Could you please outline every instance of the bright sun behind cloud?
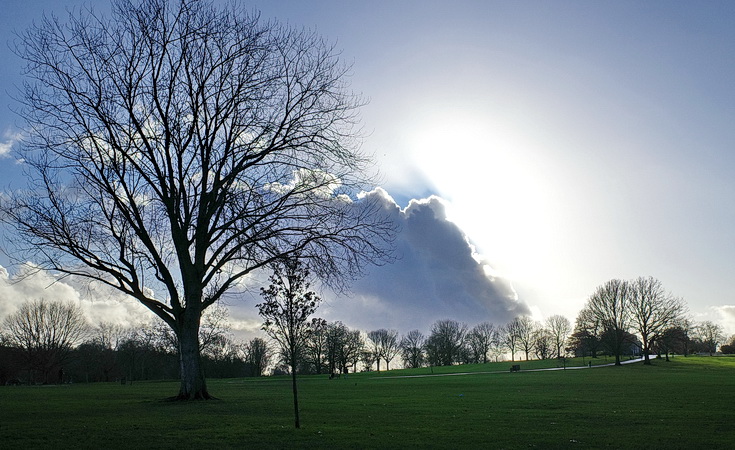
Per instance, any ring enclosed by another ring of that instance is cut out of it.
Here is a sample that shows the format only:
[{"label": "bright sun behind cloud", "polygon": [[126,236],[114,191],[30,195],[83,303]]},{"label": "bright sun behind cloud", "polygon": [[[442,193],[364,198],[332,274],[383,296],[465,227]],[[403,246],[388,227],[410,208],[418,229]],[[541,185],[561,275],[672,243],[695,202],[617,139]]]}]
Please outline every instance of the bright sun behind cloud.
[{"label": "bright sun behind cloud", "polygon": [[545,265],[550,263],[550,230],[556,226],[554,188],[545,180],[543,162],[533,160],[531,144],[523,142],[522,136],[515,136],[511,130],[469,115],[440,114],[430,118],[410,131],[410,144],[414,159],[419,167],[439,190],[438,194],[449,200],[448,216],[464,230],[497,270],[513,279],[531,279],[541,275]]}]

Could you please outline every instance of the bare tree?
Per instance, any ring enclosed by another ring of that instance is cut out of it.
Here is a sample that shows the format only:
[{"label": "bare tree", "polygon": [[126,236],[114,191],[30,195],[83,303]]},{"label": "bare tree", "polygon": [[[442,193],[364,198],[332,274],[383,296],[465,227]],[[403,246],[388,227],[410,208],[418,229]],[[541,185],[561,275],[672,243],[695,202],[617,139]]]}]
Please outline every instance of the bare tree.
[{"label": "bare tree", "polygon": [[367,333],[368,341],[368,347],[369,351],[373,353],[373,359],[376,363],[376,370],[380,373],[380,362],[383,357],[383,334],[388,331],[384,329],[377,330],[372,330]]},{"label": "bare tree", "polygon": [[97,380],[109,382],[119,366],[118,361],[117,353],[129,332],[129,330],[119,324],[115,324],[108,322],[102,322],[90,330],[90,338],[77,348],[78,352],[80,356],[79,360],[85,372],[85,377],[87,382],[91,381],[90,374],[94,380],[94,373],[98,372],[100,376],[96,377]]},{"label": "bare tree", "polygon": [[311,326],[311,332],[305,345],[304,352],[305,363],[310,365],[312,373],[321,374],[327,361],[328,337],[327,335],[328,325],[326,320],[319,318],[313,318]]},{"label": "bare tree", "polygon": [[351,330],[341,322],[337,321],[327,325],[326,335],[327,339],[326,346],[327,358],[330,374],[348,373],[348,369],[351,365],[356,370],[360,355],[363,350],[363,341],[359,330]]},{"label": "bare tree", "polygon": [[712,356],[717,350],[718,345],[725,339],[722,327],[720,325],[710,321],[703,321],[696,326],[695,331],[697,337],[704,345],[707,352]]},{"label": "bare tree", "polygon": [[667,329],[674,326],[686,311],[682,301],[665,292],[660,281],[652,277],[640,277],[631,282],[629,306],[631,312],[632,326],[639,335],[643,344],[644,364],[651,364],[649,357],[651,342],[657,339]]},{"label": "bare tree", "polygon": [[589,309],[591,315],[601,323],[603,332],[610,342],[610,347],[616,358],[615,365],[620,365],[620,356],[627,341],[628,333],[631,323],[631,315],[629,303],[630,299],[630,283],[617,279],[612,279],[597,288],[587,302],[585,308]]},{"label": "bare tree", "polygon": [[510,351],[511,355],[511,361],[514,361],[515,353],[518,347],[518,339],[519,333],[518,328],[519,326],[517,318],[504,325],[501,329],[500,334],[500,341],[503,345],[506,348]]},{"label": "bare tree", "polygon": [[371,371],[373,366],[375,362],[375,355],[373,351],[369,349],[367,345],[360,352],[359,358],[363,365],[365,371]]},{"label": "bare tree", "polygon": [[289,259],[272,264],[274,273],[270,276],[271,285],[267,288],[262,288],[260,292],[265,301],[257,305],[260,314],[264,321],[263,329],[279,344],[291,368],[293,397],[295,421],[295,427],[300,428],[296,375],[299,355],[303,350],[310,330],[309,318],[317,309],[320,299],[315,292],[309,290],[310,286],[308,269],[302,266],[298,259]]},{"label": "bare tree", "polygon": [[462,356],[467,329],[467,325],[453,320],[438,320],[432,326],[430,335],[426,342],[425,346],[427,357],[429,364],[434,365],[449,366],[459,361]]},{"label": "bare tree", "polygon": [[386,330],[382,335],[382,346],[383,350],[382,352],[384,360],[386,364],[386,370],[390,370],[389,365],[390,363],[400,351],[400,343],[398,339],[398,332],[395,330]]},{"label": "bare tree", "polygon": [[554,346],[556,351],[556,357],[560,359],[563,355],[562,351],[565,349],[566,340],[572,331],[571,323],[567,318],[561,315],[551,315],[546,321],[546,328],[552,337]]},{"label": "bare tree", "polygon": [[329,323],[326,328],[326,358],[329,369],[330,376],[343,372],[342,371],[341,363],[344,358],[342,357],[348,336],[349,329],[341,322],[337,321],[338,322]]},{"label": "bare tree", "polygon": [[584,357],[588,351],[592,358],[596,358],[601,345],[601,337],[603,332],[603,328],[600,320],[592,312],[586,304],[579,313],[576,319],[574,332],[571,337],[569,345],[569,349],[573,352],[581,352]]},{"label": "bare tree", "polygon": [[549,328],[541,327],[536,327],[533,333],[533,349],[535,354],[538,359],[549,359],[554,355],[555,345],[556,343],[554,334]]},{"label": "bare tree", "polygon": [[513,320],[517,324],[514,328],[517,335],[517,340],[524,352],[526,361],[529,361],[529,355],[534,347],[534,333],[538,327],[536,323],[528,316],[520,316]]},{"label": "bare tree", "polygon": [[229,311],[223,306],[219,305],[215,305],[203,313],[199,334],[199,342],[200,352],[204,355],[216,358],[222,357],[226,347],[233,347],[233,339],[229,317]]},{"label": "bare tree", "polygon": [[261,338],[253,338],[244,346],[245,360],[252,372],[251,376],[259,377],[263,375],[270,361],[271,353],[270,349],[266,341]]},{"label": "bare tree", "polygon": [[370,161],[359,149],[357,110],[363,101],[347,89],[345,78],[348,68],[340,63],[337,51],[313,33],[261,20],[234,2],[219,10],[206,0],[115,0],[110,19],[85,11],[69,15],[66,24],[53,17],[44,18],[22,35],[16,53],[25,60],[28,79],[21,96],[28,137],[20,151],[29,171],[30,187],[2,200],[0,216],[15,227],[19,237],[18,258],[30,258],[50,270],[83,277],[117,288],[142,303],[165,322],[178,337],[181,380],[179,399],[210,398],[201,368],[198,337],[202,313],[232,289],[240,278],[294,252],[304,256],[315,274],[338,287],[360,272],[365,263],[385,260],[394,229],[376,198],[368,196],[356,200],[354,195],[368,185]]},{"label": "bare tree", "polygon": [[24,303],[17,312],[5,318],[3,324],[6,331],[6,337],[13,346],[22,349],[25,359],[26,366],[29,371],[37,371],[41,373],[42,381],[46,383],[60,381],[62,376],[56,376],[55,370],[61,373],[74,346],[81,343],[88,334],[89,328],[81,308],[70,303],[40,299]]},{"label": "bare tree", "polygon": [[488,355],[491,349],[497,340],[497,332],[494,325],[488,322],[482,322],[472,328],[467,335],[467,343],[472,362],[477,363],[488,363]]},{"label": "bare tree", "polygon": [[344,346],[340,356],[342,356],[341,360],[343,371],[343,373],[347,373],[348,366],[353,367],[353,371],[357,372],[357,366],[364,348],[364,343],[361,332],[358,330],[348,330]]},{"label": "bare tree", "polygon": [[400,343],[401,355],[405,366],[409,368],[417,368],[423,366],[425,359],[424,351],[425,337],[419,330],[412,330],[402,337]]}]

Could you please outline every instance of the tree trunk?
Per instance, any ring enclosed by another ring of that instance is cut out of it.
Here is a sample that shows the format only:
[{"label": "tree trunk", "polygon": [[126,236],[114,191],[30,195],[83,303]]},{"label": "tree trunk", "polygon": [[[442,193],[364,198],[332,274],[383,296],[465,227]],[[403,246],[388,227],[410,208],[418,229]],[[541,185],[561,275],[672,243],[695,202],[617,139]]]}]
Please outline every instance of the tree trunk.
[{"label": "tree trunk", "polygon": [[200,355],[198,331],[199,331],[199,320],[198,315],[192,314],[196,318],[190,319],[185,319],[178,334],[179,355],[181,384],[179,393],[175,399],[180,400],[206,400],[212,398],[207,391],[206,382],[202,368]]},{"label": "tree trunk", "polygon": [[644,365],[651,365],[651,362],[649,356],[649,345],[647,335],[643,335],[643,347],[644,361]]},{"label": "tree trunk", "polygon": [[299,410],[298,403],[298,396],[297,389],[296,374],[295,365],[292,368],[292,380],[293,400],[294,408],[295,428],[300,428]]}]

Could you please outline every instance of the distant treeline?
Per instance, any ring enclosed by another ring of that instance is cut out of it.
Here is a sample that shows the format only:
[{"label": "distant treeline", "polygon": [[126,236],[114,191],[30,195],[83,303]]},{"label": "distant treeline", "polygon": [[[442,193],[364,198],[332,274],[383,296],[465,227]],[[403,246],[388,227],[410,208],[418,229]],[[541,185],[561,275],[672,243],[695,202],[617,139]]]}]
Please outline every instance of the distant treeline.
[{"label": "distant treeline", "polygon": [[[483,322],[472,327],[454,320],[439,320],[432,325],[428,337],[416,329],[401,335],[395,330],[379,329],[367,332],[350,328],[338,321],[312,320],[307,341],[299,350],[296,363],[297,373],[334,375],[351,372],[387,369],[398,366],[410,368],[496,361],[521,356],[525,359],[563,358],[568,356],[637,355],[645,350],[632,315],[634,302],[624,298],[631,314],[623,329],[613,328],[593,300],[609,300],[609,283],[600,287],[580,313],[573,328],[566,317],[555,315],[540,323],[522,315],[503,325]],[[90,328],[78,306],[57,302],[39,300],[27,303],[15,314],[5,318],[0,329],[0,385],[22,383],[109,382],[172,379],[179,378],[178,344],[174,333],[161,321],[128,328],[105,323]],[[260,338],[238,343],[233,337],[225,308],[214,307],[203,318],[200,333],[200,345],[205,376],[211,378],[245,377],[288,373],[291,365],[285,353],[276,345]],[[696,323],[678,315],[647,336],[647,351],[652,354],[714,353],[718,348],[724,353],[735,353],[735,335],[725,343],[721,328],[711,322]]]}]

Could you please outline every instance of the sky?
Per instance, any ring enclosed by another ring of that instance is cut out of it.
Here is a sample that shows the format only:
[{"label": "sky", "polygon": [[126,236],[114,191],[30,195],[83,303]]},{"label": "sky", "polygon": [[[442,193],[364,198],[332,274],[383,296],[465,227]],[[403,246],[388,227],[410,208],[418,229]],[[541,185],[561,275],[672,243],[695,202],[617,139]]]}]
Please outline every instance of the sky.
[{"label": "sky", "polygon": [[[735,333],[735,35],[735,2],[625,1],[281,1],[247,1],[263,17],[315,30],[340,49],[343,60],[351,64],[350,87],[370,100],[361,112],[365,136],[362,149],[373,154],[381,174],[370,195],[379,195],[403,229],[396,242],[400,257],[396,264],[368,269],[368,275],[355,283],[349,296],[328,294],[320,315],[366,330],[380,328],[428,330],[433,320],[449,318],[474,323],[487,320],[501,325],[517,313],[528,313],[539,320],[559,313],[573,320],[595,288],[611,278],[657,277],[670,292],[687,302],[692,319],[720,323],[728,334]],[[12,154],[21,126],[13,111],[15,86],[22,84],[21,63],[8,47],[19,32],[44,13],[64,14],[64,9],[84,2],[67,0],[2,0],[4,14],[0,20],[0,191],[23,185],[22,165]],[[43,284],[43,276],[26,287],[10,283],[22,268],[10,268],[7,258],[1,256],[0,316],[12,312],[21,299],[59,290],[88,305],[91,316],[129,319],[141,312],[136,304],[66,282]],[[243,330],[258,329],[252,306],[258,300],[230,301],[232,316]],[[93,6],[103,12],[109,3],[98,1]]]}]

